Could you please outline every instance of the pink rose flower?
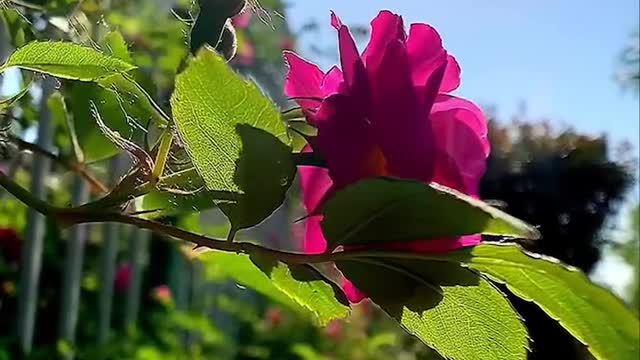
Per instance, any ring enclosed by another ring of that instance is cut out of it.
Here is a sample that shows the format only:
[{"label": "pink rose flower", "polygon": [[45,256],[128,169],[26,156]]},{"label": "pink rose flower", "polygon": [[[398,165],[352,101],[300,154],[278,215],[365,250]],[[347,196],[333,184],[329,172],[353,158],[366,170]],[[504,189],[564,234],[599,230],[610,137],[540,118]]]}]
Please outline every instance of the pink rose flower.
[{"label": "pink rose flower", "polygon": [[[438,183],[478,198],[479,181],[484,174],[490,147],[487,136],[487,122],[482,112],[474,103],[450,94],[459,87],[461,70],[455,58],[444,49],[439,35],[435,29],[425,24],[412,24],[407,37],[401,16],[383,10],[372,22],[371,40],[361,55],[347,27],[332,13],[332,25],[338,32],[341,68],[334,66],[325,74],[315,65],[290,52],[284,54],[289,70],[285,84],[285,93],[296,101],[305,113],[308,122],[317,128],[317,134],[304,151],[318,151],[326,161],[326,167],[299,166],[305,209],[312,214],[333,193],[364,178],[378,176],[387,176]],[[385,248],[425,252],[444,252],[480,243],[480,235],[448,239],[431,239],[381,245]],[[320,225],[322,216],[312,216],[307,219],[304,251],[308,253],[323,253],[326,249],[326,243]],[[364,297],[346,278],[343,285],[351,301],[357,302]]]}]

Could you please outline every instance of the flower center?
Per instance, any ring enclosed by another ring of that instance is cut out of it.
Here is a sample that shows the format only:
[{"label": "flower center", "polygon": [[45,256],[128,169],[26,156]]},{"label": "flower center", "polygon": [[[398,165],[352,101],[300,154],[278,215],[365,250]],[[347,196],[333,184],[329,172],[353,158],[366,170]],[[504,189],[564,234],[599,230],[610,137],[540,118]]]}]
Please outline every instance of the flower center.
[{"label": "flower center", "polygon": [[387,162],[382,151],[379,146],[375,146],[369,155],[365,164],[366,168],[372,175],[377,176],[385,176],[389,175],[387,168]]}]

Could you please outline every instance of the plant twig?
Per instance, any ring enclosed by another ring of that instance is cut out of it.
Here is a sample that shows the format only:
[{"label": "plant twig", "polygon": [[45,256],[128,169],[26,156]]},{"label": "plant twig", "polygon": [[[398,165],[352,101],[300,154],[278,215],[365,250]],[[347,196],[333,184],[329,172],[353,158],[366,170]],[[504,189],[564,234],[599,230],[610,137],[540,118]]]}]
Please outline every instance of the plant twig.
[{"label": "plant twig", "polygon": [[[358,249],[319,254],[310,254],[296,253],[267,248],[249,242],[231,242],[198,234],[155,221],[112,211],[85,210],[80,208],[65,209],[55,207],[43,201],[32,197],[30,193],[14,182],[0,171],[0,185],[21,201],[44,215],[56,218],[60,222],[68,226],[86,223],[118,223],[132,225],[142,229],[147,229],[158,234],[190,242],[197,246],[194,250],[203,249],[208,249],[262,256],[273,258],[288,264],[312,264],[332,262],[340,260],[358,258],[377,258],[382,257],[389,258],[410,259],[415,258],[415,254],[399,251]],[[452,261],[442,256],[421,253],[420,258],[435,261]]]},{"label": "plant twig", "polygon": [[80,208],[68,209],[55,207],[48,203],[32,196],[29,192],[13,181],[7,175],[0,171],[0,185],[25,204],[46,216],[53,217],[63,224],[68,226],[86,223],[97,223],[112,222],[126,224],[150,230],[156,233],[191,242],[196,244],[198,248],[207,248],[230,252],[261,255],[275,258],[287,263],[298,264],[327,262],[332,261],[332,254],[309,255],[279,251],[279,250],[265,248],[251,243],[235,243],[200,235],[159,222],[111,211],[89,210]]},{"label": "plant twig", "polygon": [[89,172],[87,170],[85,166],[79,163],[70,161],[52,153],[36,144],[28,142],[14,136],[10,136],[9,140],[16,145],[17,145],[20,150],[28,151],[42,155],[58,163],[83,177],[92,187],[94,191],[102,193],[108,192],[108,188],[99,180]]}]

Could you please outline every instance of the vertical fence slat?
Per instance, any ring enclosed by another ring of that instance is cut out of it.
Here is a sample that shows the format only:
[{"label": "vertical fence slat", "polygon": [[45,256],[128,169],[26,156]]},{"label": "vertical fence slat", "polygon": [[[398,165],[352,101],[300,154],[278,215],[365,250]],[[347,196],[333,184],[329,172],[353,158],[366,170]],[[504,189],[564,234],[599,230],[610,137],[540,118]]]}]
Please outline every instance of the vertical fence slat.
[{"label": "vertical fence slat", "polygon": [[[72,345],[74,344],[77,321],[78,317],[80,293],[85,246],[88,233],[88,224],[83,224],[72,227],[68,239],[62,285],[59,331],[59,337]],[[86,203],[89,199],[89,187],[86,181],[78,175],[74,179],[72,199],[73,204],[77,206]]]},{"label": "vertical fence slat", "polygon": [[177,309],[184,310],[188,307],[189,291],[190,293],[189,280],[190,276],[187,261],[178,246],[173,246],[170,254],[168,272],[169,284]]},{"label": "vertical fence slat", "polygon": [[150,234],[145,230],[137,228],[132,228],[130,243],[130,256],[131,278],[127,296],[127,301],[125,311],[125,325],[130,326],[135,325],[139,311],[143,276],[143,272],[146,264],[147,254],[147,245]]},{"label": "vertical fence slat", "polygon": [[[45,217],[32,209],[28,209],[26,232],[24,242],[24,250],[21,261],[19,287],[17,330],[21,348],[24,353],[29,354],[32,348],[37,306],[39,280],[40,276],[43,247],[43,242],[45,231]],[[42,92],[39,109],[40,115],[38,126],[37,144],[44,149],[51,150],[53,137],[53,125],[51,119],[51,114],[48,107],[48,99],[54,88],[57,80],[48,77],[42,81]],[[47,194],[45,180],[50,170],[50,160],[44,156],[34,155],[33,160],[30,190],[32,195],[41,199],[45,199]]]},{"label": "vertical fence slat", "polygon": [[[113,287],[115,276],[118,247],[118,242],[122,227],[116,223],[108,223],[103,225],[103,240],[101,252],[100,275],[100,283],[98,305],[98,328],[97,341],[99,345],[104,345],[108,341],[111,325],[111,321],[113,301]],[[116,156],[110,161],[109,174],[113,186],[119,177],[124,160],[121,156]]]}]

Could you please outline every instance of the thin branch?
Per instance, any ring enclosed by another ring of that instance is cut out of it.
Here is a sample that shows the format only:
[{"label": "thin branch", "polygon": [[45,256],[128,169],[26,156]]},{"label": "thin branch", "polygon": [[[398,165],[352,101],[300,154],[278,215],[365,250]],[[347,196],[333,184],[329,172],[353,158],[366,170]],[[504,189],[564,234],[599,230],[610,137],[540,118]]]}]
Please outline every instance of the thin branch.
[{"label": "thin branch", "polygon": [[[141,228],[150,230],[158,234],[190,242],[196,244],[196,249],[205,248],[229,252],[264,256],[276,259],[288,264],[308,264],[332,262],[345,259],[362,258],[415,258],[415,254],[404,252],[381,250],[352,250],[318,254],[305,254],[282,251],[263,247],[255,244],[244,242],[230,242],[225,240],[213,238],[191,232],[162,223],[117,212],[109,211],[85,211],[78,208],[72,209],[57,208],[35,197],[0,171],[0,185],[25,204],[46,216],[56,218],[59,222],[68,226],[86,223],[118,223],[131,225]],[[450,261],[452,260],[435,255],[421,254],[419,258],[437,261]]]},{"label": "thin branch", "polygon": [[40,213],[48,216],[55,214],[56,208],[44,201],[34,196],[28,191],[16,183],[2,171],[0,171],[0,185],[13,195],[19,200],[28,206]]},{"label": "thin branch", "polygon": [[82,164],[70,161],[52,153],[36,144],[28,142],[14,136],[10,136],[9,140],[13,143],[18,146],[20,150],[27,151],[45,156],[83,177],[92,187],[95,192],[106,193],[110,190],[99,180],[89,172],[87,170]]},{"label": "thin branch", "polygon": [[332,254],[309,255],[285,252],[266,248],[249,243],[235,243],[200,235],[162,223],[116,212],[108,211],[90,211],[75,209],[67,209],[55,207],[35,197],[0,171],[0,185],[25,204],[46,216],[55,218],[64,225],[69,226],[85,223],[94,223],[113,222],[132,225],[164,235],[194,243],[199,247],[203,247],[230,252],[252,254],[258,254],[278,259],[287,263],[297,264],[327,262],[331,261]]},{"label": "thin branch", "polygon": [[310,255],[298,253],[286,252],[262,247],[251,243],[241,242],[230,242],[225,240],[217,239],[197,234],[159,222],[114,212],[86,212],[70,211],[60,210],[55,217],[66,224],[94,223],[95,222],[114,222],[131,225],[150,230],[158,234],[168,236],[196,244],[196,248],[207,248],[229,252],[259,255],[277,259],[283,262],[291,264],[299,264],[332,262],[335,254],[324,254]]}]

